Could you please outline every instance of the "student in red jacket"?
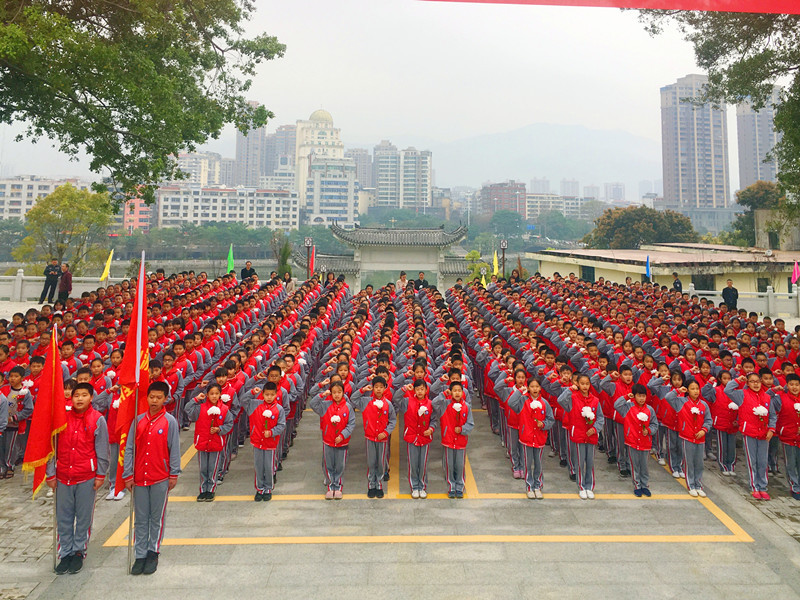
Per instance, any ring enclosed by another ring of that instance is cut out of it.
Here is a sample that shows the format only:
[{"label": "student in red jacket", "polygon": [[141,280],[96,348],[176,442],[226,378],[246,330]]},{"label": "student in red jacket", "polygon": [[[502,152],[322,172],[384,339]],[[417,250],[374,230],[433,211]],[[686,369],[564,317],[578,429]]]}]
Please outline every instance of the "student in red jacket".
[{"label": "student in red jacket", "polygon": [[394,407],[391,401],[391,394],[387,392],[386,380],[382,376],[377,376],[372,379],[371,386],[367,386],[364,390],[367,394],[353,394],[351,402],[352,406],[361,411],[366,442],[366,447],[368,474],[368,498],[383,498],[384,493],[382,488],[385,474],[388,468],[388,440],[396,424],[396,416]]},{"label": "student in red jacket", "polygon": [[519,441],[522,447],[525,480],[527,488],[526,492],[529,499],[542,499],[543,477],[542,459],[548,433],[555,421],[552,410],[549,404],[541,395],[541,386],[535,378],[530,378],[525,389],[516,389],[507,400],[508,407],[518,415]]},{"label": "student in red jacket", "polygon": [[465,451],[469,435],[475,426],[471,407],[465,399],[463,384],[459,381],[450,382],[449,389],[439,395],[433,403],[434,409],[440,420],[441,441],[443,446],[443,466],[448,487],[448,498],[464,498],[464,490]]},{"label": "student in red jacket", "polygon": [[325,500],[343,499],[343,487],[342,478],[345,466],[349,441],[355,426],[355,412],[344,396],[344,388],[341,381],[334,381],[327,393],[320,394],[309,400],[309,407],[320,416],[320,428],[322,432],[323,446],[323,465],[326,489]]},{"label": "student in red jacket", "polygon": [[404,387],[405,393],[400,401],[398,412],[404,413],[404,428],[403,439],[407,442],[408,465],[408,475],[412,498],[427,498],[427,462],[430,445],[436,426],[436,422],[433,418],[433,407],[429,395],[428,386],[423,379],[416,379],[413,384],[413,390],[410,385]]},{"label": "student in red jacket", "polygon": [[[169,396],[168,383],[157,381],[150,384],[148,390],[148,411],[139,415],[129,430],[124,457],[123,477],[127,490],[134,491],[135,531],[134,547],[136,559],[131,570],[131,575],[152,574],[157,570],[160,546],[163,536],[168,492],[173,489],[181,471],[179,426],[175,418],[163,408]],[[134,462],[134,442],[137,449]]]},{"label": "student in red jacket", "polygon": [[716,433],[717,439],[717,458],[720,471],[723,476],[731,476],[735,475],[736,451],[736,438],[738,430],[738,414],[739,406],[730,400],[725,393],[725,388],[732,378],[731,373],[725,369],[718,373],[717,378],[712,378],[702,389],[703,396],[709,404],[711,411],[713,423],[713,429]]},{"label": "student in red jacket", "polygon": [[47,485],[54,491],[57,487],[56,502],[56,514],[58,538],[58,554],[61,559],[55,569],[56,574],[78,573],[82,568],[89,540],[93,518],[96,491],[102,486],[109,466],[108,455],[108,432],[105,420],[101,414],[91,406],[94,390],[91,384],[79,383],[72,392],[72,409],[67,412],[67,427],[58,436],[57,454],[47,467]]},{"label": "student in red jacket", "polygon": [[192,401],[187,403],[184,410],[189,421],[195,422],[194,445],[197,450],[200,475],[200,492],[197,498],[197,502],[214,501],[217,480],[217,476],[221,466],[222,452],[225,445],[225,437],[230,431],[233,426],[233,416],[228,407],[221,400],[222,393],[220,385],[213,383],[207,388],[205,393],[201,393],[194,397]]},{"label": "student in red jacket", "polygon": [[795,500],[800,500],[800,377],[795,374],[788,374],[786,378],[785,390],[779,393],[776,403],[777,418],[776,431],[783,446],[787,478],[790,488],[790,493]]},{"label": "student in red jacket", "polygon": [[616,399],[614,405],[614,412],[622,417],[624,440],[628,451],[634,490],[634,494],[638,497],[645,496],[650,497],[648,459],[652,446],[652,441],[658,430],[658,423],[654,409],[647,405],[647,388],[641,384],[634,384],[631,389],[632,400],[622,396]]},{"label": "student in red jacket", "polygon": [[265,382],[261,397],[251,400],[247,410],[249,418],[250,434],[250,439],[254,449],[255,484],[256,490],[254,501],[258,502],[271,500],[274,483],[274,476],[277,468],[280,449],[279,443],[286,426],[286,418],[282,403],[278,400],[277,385],[273,382]]}]

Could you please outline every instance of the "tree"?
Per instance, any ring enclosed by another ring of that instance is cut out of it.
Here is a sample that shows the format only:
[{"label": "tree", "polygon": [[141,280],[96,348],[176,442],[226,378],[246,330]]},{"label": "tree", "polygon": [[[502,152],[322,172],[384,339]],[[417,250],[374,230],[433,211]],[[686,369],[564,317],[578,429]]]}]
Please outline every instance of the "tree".
[{"label": "tree", "polygon": [[12,250],[20,245],[25,236],[25,225],[20,219],[0,219],[0,240],[2,240],[2,244],[0,244],[0,261],[4,262],[13,260],[12,254]]},{"label": "tree", "polygon": [[278,264],[278,277],[282,278],[286,272],[293,274],[289,263],[291,256],[291,245],[288,236],[282,232],[275,232],[270,242],[271,247],[275,258]]},{"label": "tree", "polygon": [[27,213],[25,227],[27,235],[12,253],[17,260],[33,265],[56,258],[61,262],[69,262],[73,275],[81,275],[87,268],[100,266],[107,257],[108,249],[107,233],[112,220],[113,211],[108,195],[104,193],[93,193],[87,190],[78,190],[69,183],[56,188],[50,195],[38,199],[32,209]]},{"label": "tree", "polygon": [[781,136],[771,154],[779,166],[778,180],[790,199],[786,206],[800,202],[800,37],[797,33],[800,28],[800,15],[664,10],[641,10],[639,16],[653,35],[659,34],[667,23],[676,22],[686,40],[693,44],[698,66],[708,72],[709,83],[698,102],[710,102],[714,104],[750,102],[756,111],[770,103],[775,83],[779,81],[787,83],[781,92],[774,122],[775,129]]},{"label": "tree", "polygon": [[537,230],[541,235],[558,240],[578,240],[587,234],[591,229],[591,224],[585,221],[573,219],[568,219],[559,211],[548,211],[539,215],[537,219]]},{"label": "tree", "polygon": [[57,2],[36,0],[6,0],[0,4],[0,123],[27,122],[27,135],[35,141],[45,137],[55,140],[60,150],[75,157],[81,149],[91,157],[90,167],[94,172],[108,171],[113,188],[129,198],[139,196],[152,203],[158,182],[176,178],[176,155],[218,136],[225,125],[231,122],[242,131],[265,124],[273,115],[266,108],[250,106],[245,97],[257,64],[283,55],[285,46],[266,34],[245,38],[242,25],[255,11],[255,0],[135,0],[109,1],[61,0]]},{"label": "tree", "polygon": [[524,234],[524,219],[520,214],[514,211],[502,210],[498,210],[492,215],[490,223],[494,230],[497,234],[506,237],[516,237]]},{"label": "tree", "polygon": [[699,237],[688,218],[672,211],[659,211],[643,206],[608,209],[596,222],[596,228],[584,237],[583,241],[588,247],[597,248],[628,249],[639,248],[642,244],[680,242],[697,242]]},{"label": "tree", "polygon": [[[771,182],[759,181],[754,184],[736,193],[737,203],[747,209],[744,213],[739,215],[730,226],[730,230],[722,233],[720,237],[727,244],[746,246],[755,246],[756,242],[755,222],[754,211],[759,209],[778,210],[779,219],[785,221],[781,217],[786,198],[782,194],[778,186]],[[782,229],[785,224],[774,228]]]}]

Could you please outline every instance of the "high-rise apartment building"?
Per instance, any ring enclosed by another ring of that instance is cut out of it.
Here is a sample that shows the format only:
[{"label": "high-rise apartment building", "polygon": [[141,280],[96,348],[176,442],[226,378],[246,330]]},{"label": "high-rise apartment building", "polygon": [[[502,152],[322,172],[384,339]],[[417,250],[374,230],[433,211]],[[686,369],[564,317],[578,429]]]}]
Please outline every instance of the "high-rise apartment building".
[{"label": "high-rise apartment building", "polygon": [[288,159],[288,163],[293,169],[294,165],[296,148],[296,125],[283,125],[278,127],[274,133],[267,134],[265,140],[265,160],[264,158],[265,172],[261,175],[270,176],[275,175],[276,170],[281,166],[285,166]]},{"label": "high-rise apartment building", "polygon": [[489,183],[484,185],[481,190],[481,210],[483,214],[493,215],[495,212],[503,210],[517,212],[525,219],[527,212],[526,206],[527,200],[526,187],[524,183],[513,180],[504,182],[498,183]]},{"label": "high-rise apartment building", "polygon": [[310,175],[310,165],[312,159],[344,159],[344,145],[341,139],[341,130],[334,127],[332,116],[327,111],[320,109],[312,113],[308,120],[298,120],[296,126],[295,166],[296,188],[300,197],[301,209],[305,208],[306,202],[307,180]]},{"label": "high-rise apartment building", "polygon": [[549,179],[545,178],[533,178],[531,181],[531,193],[538,194],[550,194],[550,184]]},{"label": "high-rise apartment building", "polygon": [[580,197],[580,184],[578,180],[572,179],[562,179],[560,185],[560,191],[562,196],[571,197]]},{"label": "high-rise apartment building", "polygon": [[605,202],[623,202],[626,198],[625,184],[620,182],[604,183],[605,193]]},{"label": "high-rise apartment building", "polygon": [[779,136],[774,127],[774,120],[776,107],[780,99],[780,86],[775,86],[772,94],[766,105],[757,112],[748,101],[737,106],[737,124],[740,188],[745,189],[759,180],[773,182],[777,181],[777,166],[774,159],[767,160],[769,154],[779,140]]},{"label": "high-rise apartment building", "polygon": [[309,165],[309,175],[306,182],[306,206],[303,212],[303,223],[310,225],[328,225],[336,223],[345,228],[350,228],[358,224],[359,215],[358,204],[358,191],[356,181],[356,164],[352,159],[312,158]]},{"label": "high-rise apartment building", "polygon": [[219,154],[211,152],[197,152],[193,153],[183,153],[179,154],[177,159],[178,167],[187,177],[178,181],[189,183],[194,183],[203,186],[220,183],[220,165],[222,158]]},{"label": "high-rise apartment building", "polygon": [[666,207],[685,210],[726,208],[730,200],[727,122],[725,106],[717,108],[709,104],[698,106],[685,99],[699,97],[709,78],[703,75],[688,75],[661,89],[662,141],[662,152],[664,187],[664,203]]},{"label": "high-rise apartment building", "polygon": [[373,174],[373,164],[372,157],[368,149],[364,148],[353,148],[345,151],[345,157],[353,160],[356,165],[357,180],[360,188],[362,189],[374,187]]},{"label": "high-rise apartment building", "polygon": [[[246,135],[237,129],[236,146],[236,163],[235,184],[245,186],[257,186],[261,175],[265,173],[265,156],[266,128],[263,126],[255,129],[251,129]],[[259,107],[259,102],[252,101],[248,103],[253,107]]]},{"label": "high-rise apartment building", "polygon": [[218,184],[230,187],[234,186],[234,183],[236,175],[236,161],[232,158],[223,158],[220,160],[219,177]]},{"label": "high-rise apartment building", "polygon": [[583,187],[583,196],[585,199],[589,199],[600,200],[600,187],[596,185],[592,184],[593,185],[588,185]]},{"label": "high-rise apartment building", "polygon": [[400,153],[397,148],[387,140],[383,140],[373,149],[373,170],[376,193],[376,207],[400,207]]},{"label": "high-rise apartment building", "polygon": [[76,178],[62,179],[54,179],[31,176],[15,176],[17,177],[0,178],[0,220],[11,219],[24,220],[27,213],[35,204],[37,199],[46,197],[60,186],[68,183],[79,190],[91,190],[91,182],[80,180]]},{"label": "high-rise apartment building", "polygon": [[428,151],[419,151],[412,146],[400,152],[400,208],[418,211],[423,210],[431,206],[432,196],[432,153]]}]

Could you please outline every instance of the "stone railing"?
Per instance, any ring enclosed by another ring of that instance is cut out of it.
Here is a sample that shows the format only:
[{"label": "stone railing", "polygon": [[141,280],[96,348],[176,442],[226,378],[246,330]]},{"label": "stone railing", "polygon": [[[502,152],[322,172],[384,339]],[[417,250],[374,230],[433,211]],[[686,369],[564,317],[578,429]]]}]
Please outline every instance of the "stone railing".
[{"label": "stone railing", "polygon": [[[798,291],[800,286],[794,284],[792,293],[776,293],[771,286],[766,287],[766,292],[739,292],[737,308],[746,310],[750,312],[756,312],[763,316],[778,317],[800,317],[800,295]],[[717,305],[722,302],[721,291],[696,290],[692,283],[686,291],[691,295],[696,295],[711,300]]]},{"label": "stone railing", "polygon": [[[43,289],[45,280],[44,276],[31,276],[25,275],[23,269],[18,269],[16,275],[8,276],[0,276],[0,300],[19,302],[37,302]],[[73,287],[71,297],[80,297],[81,293],[87,291],[92,291],[109,283],[119,283],[122,278],[111,278],[106,282],[101,283],[98,277],[73,277]]]}]

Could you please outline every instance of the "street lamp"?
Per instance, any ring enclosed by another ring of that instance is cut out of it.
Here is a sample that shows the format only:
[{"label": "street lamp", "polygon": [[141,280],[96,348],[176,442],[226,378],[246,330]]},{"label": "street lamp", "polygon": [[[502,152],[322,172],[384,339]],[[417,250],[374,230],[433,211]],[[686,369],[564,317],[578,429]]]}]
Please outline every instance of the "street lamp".
[{"label": "street lamp", "polygon": [[507,277],[506,276],[506,250],[508,247],[508,240],[504,239],[500,241],[500,246],[502,253],[502,266],[503,278]]},{"label": "street lamp", "polygon": [[304,245],[307,251],[307,280],[310,279],[311,274],[310,271],[310,256],[311,250],[313,243],[313,238],[309,237],[304,237]]}]

